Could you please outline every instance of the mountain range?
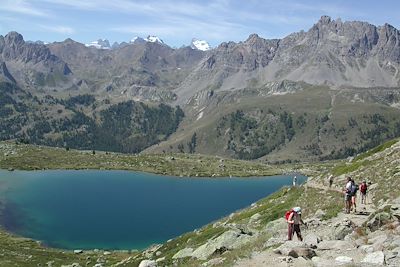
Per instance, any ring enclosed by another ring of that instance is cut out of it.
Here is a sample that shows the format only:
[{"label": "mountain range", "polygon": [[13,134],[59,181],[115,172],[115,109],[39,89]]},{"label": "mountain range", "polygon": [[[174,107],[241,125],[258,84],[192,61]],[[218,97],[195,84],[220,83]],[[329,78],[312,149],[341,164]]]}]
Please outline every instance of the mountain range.
[{"label": "mountain range", "polygon": [[[0,81],[13,84],[25,92],[41,99],[49,96],[60,99],[82,95],[93,95],[97,104],[93,110],[87,110],[85,115],[93,118],[101,109],[100,104],[106,100],[113,104],[128,101],[141,101],[151,105],[161,103],[180,106],[185,113],[185,118],[175,133],[166,137],[165,141],[147,151],[167,151],[174,150],[207,153],[243,158],[264,158],[268,160],[281,160],[300,157],[311,158],[341,157],[353,154],[384,140],[400,134],[400,124],[397,118],[399,110],[400,64],[400,31],[389,24],[377,26],[364,22],[335,20],[323,15],[309,30],[293,33],[281,39],[264,39],[253,33],[243,42],[224,42],[212,50],[205,42],[194,39],[191,46],[174,49],[164,44],[158,37],[138,38],[128,43],[110,45],[107,40],[99,40],[86,46],[70,39],[49,44],[25,42],[20,34],[12,32],[0,37]],[[346,141],[336,131],[346,132]]]}]

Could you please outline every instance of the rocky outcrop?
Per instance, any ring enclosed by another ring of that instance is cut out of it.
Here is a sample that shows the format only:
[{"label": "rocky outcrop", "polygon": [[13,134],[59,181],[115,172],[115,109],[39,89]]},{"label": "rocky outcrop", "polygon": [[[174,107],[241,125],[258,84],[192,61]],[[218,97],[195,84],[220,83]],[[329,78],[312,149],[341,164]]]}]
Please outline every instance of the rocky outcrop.
[{"label": "rocky outcrop", "polygon": [[[0,36],[0,61],[3,61],[2,69],[1,73],[10,81],[15,83],[16,82],[21,86],[31,88],[63,88],[70,87],[71,71],[66,63],[50,52],[49,48],[42,44],[25,42],[22,35],[16,32],[11,32],[4,36]],[[4,64],[8,67],[6,69]]]}]

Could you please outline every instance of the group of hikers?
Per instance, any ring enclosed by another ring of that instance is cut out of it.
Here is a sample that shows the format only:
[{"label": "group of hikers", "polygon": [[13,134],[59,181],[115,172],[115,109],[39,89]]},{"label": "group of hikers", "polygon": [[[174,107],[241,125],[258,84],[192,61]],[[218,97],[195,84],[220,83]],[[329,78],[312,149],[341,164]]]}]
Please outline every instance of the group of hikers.
[{"label": "group of hikers", "polygon": [[354,180],[350,177],[347,177],[345,187],[343,191],[345,199],[345,211],[346,213],[350,213],[353,209],[354,206],[354,213],[356,213],[356,200],[357,192],[360,191],[361,200],[361,204],[366,204],[367,198],[367,192],[368,186],[366,181],[363,181],[361,185],[357,185]]},{"label": "group of hikers", "polygon": [[[349,213],[354,209],[354,213],[356,213],[356,207],[357,209],[356,200],[357,192],[360,191],[361,200],[361,204],[367,204],[367,195],[368,185],[365,180],[360,184],[362,185],[357,185],[352,177],[346,177],[346,184],[343,191],[345,198],[345,213]],[[301,217],[301,207],[295,207],[285,213],[285,218],[288,224],[288,240],[292,240],[295,233],[296,233],[298,240],[302,241],[303,239],[301,232],[300,225],[304,223]],[[333,183],[333,175],[328,176],[329,187],[332,187]],[[293,178],[293,186],[296,186],[297,181],[297,177],[295,175]]]}]

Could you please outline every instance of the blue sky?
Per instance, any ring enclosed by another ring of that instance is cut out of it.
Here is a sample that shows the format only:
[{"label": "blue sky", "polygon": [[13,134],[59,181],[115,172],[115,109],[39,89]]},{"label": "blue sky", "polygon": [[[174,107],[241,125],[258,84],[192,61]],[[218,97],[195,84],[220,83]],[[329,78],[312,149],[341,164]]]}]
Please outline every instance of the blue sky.
[{"label": "blue sky", "polygon": [[217,0],[213,1],[203,0],[186,1],[182,0],[29,0],[0,0],[0,35],[4,35],[10,31],[17,31],[24,35],[25,40],[61,41],[68,38],[85,43],[105,37],[111,41],[128,41],[136,36],[145,37],[150,34],[158,36],[171,46],[176,47],[189,44],[193,37],[206,40],[214,47],[225,41],[243,41],[252,33],[256,33],[265,38],[280,38],[296,31],[307,30],[323,15],[328,15],[335,19],[339,17],[343,20],[358,20],[367,21],[376,25],[382,25],[386,22],[400,29],[400,0],[335,0],[329,1],[305,0],[301,1],[289,0]]}]

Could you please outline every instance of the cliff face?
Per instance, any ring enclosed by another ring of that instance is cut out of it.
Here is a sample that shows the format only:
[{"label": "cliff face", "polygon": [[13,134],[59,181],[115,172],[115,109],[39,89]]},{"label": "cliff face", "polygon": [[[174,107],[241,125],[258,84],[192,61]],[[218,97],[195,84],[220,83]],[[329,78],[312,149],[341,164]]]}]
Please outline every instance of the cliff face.
[{"label": "cliff face", "polygon": [[[14,83],[18,83],[23,87],[35,89],[42,88],[46,88],[61,89],[70,86],[72,73],[67,64],[63,61],[51,53],[49,49],[44,45],[30,43],[26,43],[21,35],[15,32],[10,32],[4,37],[0,35],[0,59],[5,65],[8,73],[8,80]],[[6,73],[4,70],[2,73]]]}]

